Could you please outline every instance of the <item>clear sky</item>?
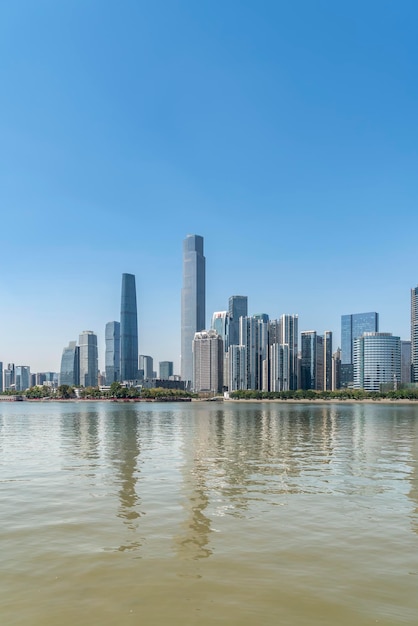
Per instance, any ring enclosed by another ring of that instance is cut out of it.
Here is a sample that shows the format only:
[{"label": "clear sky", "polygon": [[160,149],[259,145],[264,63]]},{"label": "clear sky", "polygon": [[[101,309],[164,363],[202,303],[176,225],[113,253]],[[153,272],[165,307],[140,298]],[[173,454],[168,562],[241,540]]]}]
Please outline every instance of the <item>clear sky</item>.
[{"label": "clear sky", "polygon": [[273,319],[284,313],[299,313],[300,329],[333,330],[339,340],[341,314],[376,310],[380,313],[381,329],[409,338],[410,288],[417,284],[418,170],[418,4],[413,0],[349,0],[263,0],[121,0],[15,0],[0,4],[0,245],[0,361],[31,365],[32,371],[59,370],[62,348],[87,328],[98,333],[100,365],[104,365],[104,323],[119,318],[121,273],[134,273],[137,279],[140,353],[179,364],[182,239],[189,233],[204,235],[207,267],[207,321],[213,311],[226,309],[229,295],[248,294],[250,313],[267,312]]}]

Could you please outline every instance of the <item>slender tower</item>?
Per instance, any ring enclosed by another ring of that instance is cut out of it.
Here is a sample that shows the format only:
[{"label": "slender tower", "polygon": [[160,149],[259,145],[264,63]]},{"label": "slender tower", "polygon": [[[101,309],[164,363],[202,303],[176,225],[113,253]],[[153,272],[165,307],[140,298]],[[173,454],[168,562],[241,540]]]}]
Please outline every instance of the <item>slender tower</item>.
[{"label": "slender tower", "polygon": [[181,303],[181,376],[188,387],[193,386],[193,342],[195,333],[205,329],[205,258],[203,252],[203,237],[198,235],[188,235],[183,242],[183,283]]},{"label": "slender tower", "polygon": [[137,311],[135,275],[123,273],[122,278],[121,309],[120,328],[120,376],[122,381],[131,381],[137,379],[138,375],[138,334]]}]

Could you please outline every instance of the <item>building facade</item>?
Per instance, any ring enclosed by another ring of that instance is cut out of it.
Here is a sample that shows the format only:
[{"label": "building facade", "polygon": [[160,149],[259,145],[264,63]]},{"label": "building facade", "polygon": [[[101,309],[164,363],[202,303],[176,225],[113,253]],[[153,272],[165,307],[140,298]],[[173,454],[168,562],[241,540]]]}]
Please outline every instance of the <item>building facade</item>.
[{"label": "building facade", "polygon": [[418,382],[418,286],[411,290],[411,366],[412,364],[411,372],[412,382]]},{"label": "building facade", "polygon": [[325,331],[323,339],[324,361],[324,375],[323,390],[327,391],[331,391],[333,388],[333,363],[332,340],[332,331]]},{"label": "building facade", "polygon": [[354,388],[369,391],[380,391],[380,386],[388,383],[393,384],[393,388],[396,389],[401,379],[401,352],[400,337],[394,336],[391,333],[367,332],[354,340]]},{"label": "building facade", "polygon": [[146,379],[150,379],[154,378],[153,361],[153,357],[146,355],[139,355],[139,362],[140,378]]},{"label": "building facade", "polygon": [[223,373],[224,351],[222,338],[214,330],[195,332],[193,343],[193,361],[194,371],[193,376],[195,392],[209,392],[218,393],[222,391],[223,381]]},{"label": "building facade", "polygon": [[183,242],[183,284],[181,296],[181,376],[187,387],[193,386],[193,344],[195,333],[205,329],[205,261],[203,245],[203,237],[198,235],[188,235]]},{"label": "building facade", "polygon": [[341,387],[350,387],[353,385],[354,373],[354,342],[356,338],[361,336],[366,332],[379,332],[379,315],[375,312],[362,313],[343,315],[341,317]]},{"label": "building facade", "polygon": [[411,345],[411,341],[401,341],[401,383],[412,383],[412,370]]},{"label": "building facade", "polygon": [[105,331],[105,372],[106,384],[110,385],[114,382],[120,381],[120,364],[121,360],[120,353],[120,322],[116,321],[111,321],[106,324]]},{"label": "building facade", "polygon": [[[68,347],[63,349],[59,378],[59,385],[80,386],[80,359],[79,348],[75,341],[70,341]],[[46,374],[45,379],[41,382],[46,382]]]},{"label": "building facade", "polygon": [[95,333],[91,331],[84,331],[80,334],[79,339],[80,385],[84,387],[97,386],[98,382],[98,358],[97,337]]},{"label": "building facade", "polygon": [[160,380],[168,380],[173,376],[174,372],[174,365],[172,361],[162,361],[160,362],[159,363],[159,374]]},{"label": "building facade", "polygon": [[138,331],[137,308],[136,290],[135,275],[124,273],[122,277],[121,305],[120,328],[120,377],[121,381],[132,381],[138,379]]},{"label": "building facade", "polygon": [[23,391],[29,389],[31,385],[31,375],[29,366],[15,366],[15,387],[16,391]]},{"label": "building facade", "polygon": [[309,389],[322,391],[324,387],[324,340],[323,336],[317,334],[316,331],[305,331],[301,333],[301,389],[307,390]]},{"label": "building facade", "polygon": [[228,335],[228,344],[227,348],[232,345],[239,345],[239,321],[240,317],[248,317],[248,297],[246,296],[235,295],[229,298],[228,313],[229,320]]}]

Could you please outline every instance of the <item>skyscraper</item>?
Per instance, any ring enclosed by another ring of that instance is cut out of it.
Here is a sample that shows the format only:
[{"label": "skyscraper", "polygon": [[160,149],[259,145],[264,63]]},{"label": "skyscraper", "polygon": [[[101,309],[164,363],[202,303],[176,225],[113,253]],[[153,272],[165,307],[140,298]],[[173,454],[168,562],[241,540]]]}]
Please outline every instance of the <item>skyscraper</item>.
[{"label": "skyscraper", "polygon": [[154,366],[153,363],[153,359],[151,356],[145,355],[139,355],[139,368],[142,373],[143,371],[143,378],[146,379],[152,379],[153,377],[153,370]]},{"label": "skyscraper", "polygon": [[411,383],[411,341],[401,341],[401,383]]},{"label": "skyscraper", "polygon": [[317,335],[316,331],[303,331],[301,335],[301,389],[308,390],[308,389],[319,390],[323,390],[324,386],[324,340],[323,336]]},{"label": "skyscraper", "polygon": [[105,368],[106,384],[111,385],[112,383],[120,380],[120,323],[117,321],[107,322],[105,329],[105,344],[106,348],[105,353]]},{"label": "skyscraper", "polygon": [[412,382],[418,382],[418,286],[411,290],[411,361],[412,365],[411,370],[412,378]]},{"label": "skyscraper", "polygon": [[365,313],[351,314],[341,316],[341,387],[351,386],[353,381],[353,365],[354,361],[353,357],[354,345],[355,338],[362,336],[366,332],[378,332],[379,320],[379,315],[375,312],[369,312]]},{"label": "skyscraper", "polygon": [[120,329],[120,377],[122,381],[131,381],[137,379],[138,375],[138,331],[137,310],[136,291],[135,276],[132,274],[123,273],[122,278],[121,306]]},{"label": "skyscraper", "polygon": [[379,391],[382,384],[391,383],[395,389],[401,378],[401,352],[400,337],[394,336],[390,333],[367,332],[354,340],[354,388],[363,389],[370,391]]},{"label": "skyscraper", "polygon": [[0,362],[0,391],[2,394],[3,390],[3,362]]},{"label": "skyscraper", "polygon": [[239,345],[239,321],[240,317],[248,317],[248,300],[247,296],[236,295],[229,298],[229,311],[228,346],[235,345]]},{"label": "skyscraper", "polygon": [[170,376],[173,376],[174,370],[174,365],[172,361],[163,361],[159,362],[159,374],[160,380],[169,380]]},{"label": "skyscraper", "polygon": [[298,387],[297,373],[298,369],[298,314],[283,314],[280,319],[280,339],[279,344],[288,345],[287,357],[288,361],[287,369],[288,373],[288,390],[296,390]]},{"label": "skyscraper", "polygon": [[323,346],[324,350],[323,360],[324,364],[324,375],[323,388],[326,392],[332,390],[333,386],[333,367],[332,336],[332,331],[325,331],[324,334]]},{"label": "skyscraper", "polygon": [[15,371],[15,387],[16,391],[23,391],[30,388],[30,366],[16,366]]},{"label": "skyscraper", "polygon": [[97,338],[96,334],[91,331],[83,331],[79,337],[79,348],[80,370],[80,385],[85,387],[92,386],[97,386],[98,382],[98,359]]},{"label": "skyscraper", "polygon": [[203,246],[203,237],[198,235],[188,235],[183,242],[183,283],[181,299],[181,376],[187,387],[193,384],[193,342],[195,333],[205,329],[205,260]]},{"label": "skyscraper", "polygon": [[71,341],[68,346],[63,349],[59,379],[61,385],[78,386],[80,383],[80,373],[79,348],[76,344],[76,341]]},{"label": "skyscraper", "polygon": [[193,342],[193,362],[194,370],[193,379],[195,392],[205,391],[218,393],[222,391],[223,381],[223,370],[224,356],[223,343],[222,339],[215,330],[196,332]]}]

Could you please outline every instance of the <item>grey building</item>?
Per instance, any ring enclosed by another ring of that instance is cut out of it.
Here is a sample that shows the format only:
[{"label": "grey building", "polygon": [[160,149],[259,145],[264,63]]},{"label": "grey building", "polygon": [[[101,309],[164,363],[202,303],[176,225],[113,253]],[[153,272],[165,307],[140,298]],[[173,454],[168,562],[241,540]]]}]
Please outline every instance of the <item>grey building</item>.
[{"label": "grey building", "polygon": [[411,341],[405,341],[401,340],[401,383],[412,383],[411,350]]},{"label": "grey building", "polygon": [[[79,348],[75,341],[70,341],[68,347],[63,349],[59,379],[60,385],[76,386],[80,385],[80,359]],[[46,375],[45,378],[43,382],[46,381]]]},{"label": "grey building", "polygon": [[331,391],[333,388],[333,363],[332,340],[332,331],[325,331],[323,339],[323,346],[324,354],[323,358],[324,362],[324,374],[323,389],[326,391]]},{"label": "grey building", "polygon": [[268,317],[265,313],[249,317],[240,317],[240,341],[239,345],[244,347],[245,351],[245,372],[244,389],[268,391],[269,387],[269,366]]},{"label": "grey building", "polygon": [[181,376],[187,387],[193,384],[193,342],[195,333],[205,329],[205,261],[203,245],[204,241],[202,236],[196,235],[188,235],[183,242],[183,284],[181,296]]},{"label": "grey building", "polygon": [[418,286],[411,290],[411,353],[412,375],[412,382],[418,382]]},{"label": "grey building", "polygon": [[97,338],[96,334],[91,331],[84,331],[80,334],[79,339],[80,385],[84,387],[93,386],[97,386],[98,382],[98,359]]},{"label": "grey building", "polygon": [[106,324],[105,331],[105,370],[106,384],[110,385],[114,382],[120,381],[120,323],[117,321],[111,321]]},{"label": "grey building", "polygon": [[4,390],[3,381],[3,362],[0,361],[0,392],[1,394]]},{"label": "grey building", "polygon": [[154,376],[153,361],[153,357],[146,355],[139,355],[139,369],[143,374],[143,379],[148,379],[157,378]]},{"label": "grey building", "polygon": [[120,379],[123,381],[131,381],[138,379],[138,331],[137,308],[136,289],[135,276],[132,274],[123,273],[122,278],[121,306],[120,327]]},{"label": "grey building", "polygon": [[174,365],[172,361],[162,361],[160,362],[159,363],[159,376],[160,380],[168,380],[173,376],[174,370]]},{"label": "grey building", "polygon": [[316,331],[305,331],[301,333],[301,389],[307,390],[311,389],[321,391],[324,386],[324,340],[323,336],[317,335]]},{"label": "grey building", "polygon": [[31,377],[30,368],[29,366],[15,366],[15,387],[16,391],[22,391],[26,390],[30,388]]},{"label": "grey building", "polygon": [[280,336],[280,344],[288,346],[287,355],[288,363],[287,367],[288,373],[288,390],[296,390],[298,387],[298,314],[285,314],[280,317],[280,326],[279,330]]},{"label": "grey building", "polygon": [[390,383],[395,389],[401,380],[401,350],[400,337],[394,336],[391,333],[367,332],[354,340],[354,388],[361,389],[368,391],[379,391],[381,386]]}]

